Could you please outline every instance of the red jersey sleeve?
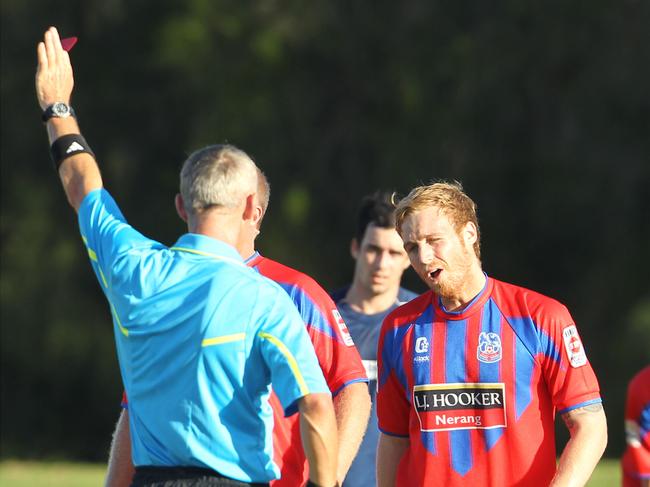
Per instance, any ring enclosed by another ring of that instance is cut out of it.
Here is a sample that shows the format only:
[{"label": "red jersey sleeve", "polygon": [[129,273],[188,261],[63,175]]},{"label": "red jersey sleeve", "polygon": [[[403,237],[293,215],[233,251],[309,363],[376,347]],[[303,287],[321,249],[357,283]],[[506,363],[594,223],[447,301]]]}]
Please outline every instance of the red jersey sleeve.
[{"label": "red jersey sleeve", "polygon": [[367,376],[360,356],[347,329],[346,325],[329,295],[317,284],[312,279],[305,276],[300,286],[295,288],[290,294],[299,310],[313,344],[324,376],[332,393],[335,394],[348,384],[361,381],[367,382]]},{"label": "red jersey sleeve", "polygon": [[625,429],[627,448],[623,458],[623,469],[626,475],[636,478],[650,479],[650,366],[647,366],[631,380],[628,386],[625,413]]},{"label": "red jersey sleeve", "polygon": [[399,312],[401,308],[397,309],[387,316],[383,323],[379,338],[377,355],[378,359],[377,407],[377,413],[379,429],[385,434],[394,436],[409,437],[410,404],[407,397],[408,391],[403,359],[405,352],[408,348],[405,338],[407,328],[399,326]]},{"label": "red jersey sleeve", "polygon": [[529,298],[533,319],[539,328],[539,338],[541,346],[541,354],[537,356],[541,360],[542,370],[554,405],[560,414],[589,404],[601,402],[598,382],[594,372],[589,362],[581,339],[574,321],[566,307],[553,299],[532,292]]},{"label": "red jersey sleeve", "polygon": [[331,298],[315,280],[305,274],[262,256],[258,256],[247,264],[257,269],[264,276],[278,283],[287,292],[299,311],[315,349],[321,369],[331,392],[335,394],[348,384],[362,381],[367,383],[367,376],[358,352],[344,322]]}]

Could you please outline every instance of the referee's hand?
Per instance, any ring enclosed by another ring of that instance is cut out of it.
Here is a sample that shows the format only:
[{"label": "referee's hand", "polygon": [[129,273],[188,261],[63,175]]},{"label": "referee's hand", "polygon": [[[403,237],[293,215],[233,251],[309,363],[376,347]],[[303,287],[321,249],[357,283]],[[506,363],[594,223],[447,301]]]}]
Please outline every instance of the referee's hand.
[{"label": "referee's hand", "polygon": [[58,31],[55,27],[51,27],[44,33],[44,41],[38,44],[37,49],[38,63],[35,82],[37,99],[42,111],[56,102],[63,102],[69,105],[74,82],[72,68],[68,52],[63,49]]}]

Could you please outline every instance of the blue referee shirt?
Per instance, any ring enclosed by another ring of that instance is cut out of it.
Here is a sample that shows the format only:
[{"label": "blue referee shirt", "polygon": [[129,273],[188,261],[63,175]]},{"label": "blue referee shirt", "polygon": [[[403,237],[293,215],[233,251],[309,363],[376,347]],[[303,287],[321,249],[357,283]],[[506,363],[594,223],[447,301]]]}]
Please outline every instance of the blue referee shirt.
[{"label": "blue referee shirt", "polygon": [[297,410],[297,400],[309,393],[329,392],[305,328],[296,309],[285,292],[279,286],[246,267],[234,248],[220,241],[199,234],[185,234],[170,248],[147,238],[128,225],[112,197],[104,189],[91,192],[83,201],[78,214],[81,233],[94,270],[110,305],[122,378],[128,396],[133,458],[135,466],[197,466],[211,468],[226,476],[246,482],[266,482],[280,475],[272,459],[272,412],[267,400],[271,382],[288,416]]}]

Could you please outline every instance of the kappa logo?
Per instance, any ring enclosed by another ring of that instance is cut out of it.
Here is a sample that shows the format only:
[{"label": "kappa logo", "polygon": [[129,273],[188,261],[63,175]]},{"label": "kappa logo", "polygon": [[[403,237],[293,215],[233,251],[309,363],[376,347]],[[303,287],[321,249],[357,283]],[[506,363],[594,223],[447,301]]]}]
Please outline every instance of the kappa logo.
[{"label": "kappa logo", "polygon": [[494,363],[500,361],[502,357],[502,349],[500,337],[497,333],[491,332],[481,332],[479,336],[479,341],[477,349],[477,357],[479,361],[486,363]]},{"label": "kappa logo", "polygon": [[66,151],[66,154],[69,154],[75,152],[83,151],[84,149],[84,147],[82,145],[75,141],[70,145]]},{"label": "kappa logo", "polygon": [[354,346],[354,342],[345,323],[345,322],[340,314],[337,309],[333,309],[332,312],[344,342],[348,346]]},{"label": "kappa logo", "polygon": [[575,325],[571,325],[563,330],[563,338],[565,347],[571,366],[575,368],[585,365],[587,362],[586,354]]}]

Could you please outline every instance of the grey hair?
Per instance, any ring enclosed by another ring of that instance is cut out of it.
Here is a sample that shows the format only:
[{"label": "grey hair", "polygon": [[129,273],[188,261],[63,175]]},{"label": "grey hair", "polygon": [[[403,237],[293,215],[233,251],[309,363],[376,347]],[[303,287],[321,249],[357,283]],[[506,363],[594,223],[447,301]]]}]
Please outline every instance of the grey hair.
[{"label": "grey hair", "polygon": [[247,195],[257,192],[257,169],[254,163],[247,154],[234,146],[225,144],[207,146],[191,154],[184,163],[180,175],[180,190],[186,211],[193,213],[214,206],[229,208],[236,208]]}]

